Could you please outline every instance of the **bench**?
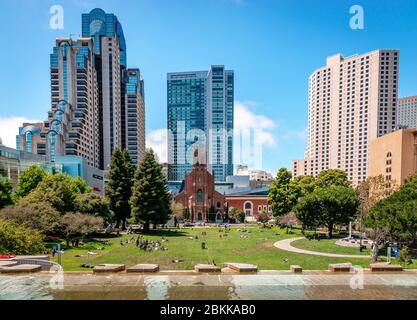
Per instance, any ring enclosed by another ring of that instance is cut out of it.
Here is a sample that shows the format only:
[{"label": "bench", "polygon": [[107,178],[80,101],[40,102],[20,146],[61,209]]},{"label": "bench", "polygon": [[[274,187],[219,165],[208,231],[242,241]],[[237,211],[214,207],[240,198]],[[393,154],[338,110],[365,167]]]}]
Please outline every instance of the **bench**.
[{"label": "bench", "polygon": [[137,264],[137,265],[127,268],[127,273],[151,273],[158,272],[159,270],[159,265],[157,264]]},{"label": "bench", "polygon": [[42,268],[40,265],[36,265],[30,264],[31,265],[26,264],[19,264],[21,265],[17,265],[5,267],[1,267],[0,269],[0,273],[4,274],[8,273],[6,274],[29,273],[39,272],[43,269]]},{"label": "bench", "polygon": [[392,265],[384,263],[373,263],[375,264],[370,264],[370,268],[372,272],[385,272],[390,271],[395,272],[399,272],[403,271],[403,267],[400,265]]},{"label": "bench", "polygon": [[207,273],[212,272],[221,272],[221,268],[217,266],[210,264],[197,264],[196,266],[195,264],[194,270],[197,272]]},{"label": "bench", "polygon": [[241,273],[255,273],[258,271],[258,267],[257,266],[252,264],[234,263],[224,263],[224,266],[236,272]]},{"label": "bench", "polygon": [[95,266],[93,270],[94,273],[113,273],[120,272],[125,270],[125,265],[123,264],[101,264],[96,266]]},{"label": "bench", "polygon": [[352,264],[350,263],[341,263],[339,264],[329,264],[328,269],[329,271],[334,272],[348,272],[352,271]]},{"label": "bench", "polygon": [[292,265],[291,264],[290,269],[293,273],[302,273],[302,267],[298,265]]}]

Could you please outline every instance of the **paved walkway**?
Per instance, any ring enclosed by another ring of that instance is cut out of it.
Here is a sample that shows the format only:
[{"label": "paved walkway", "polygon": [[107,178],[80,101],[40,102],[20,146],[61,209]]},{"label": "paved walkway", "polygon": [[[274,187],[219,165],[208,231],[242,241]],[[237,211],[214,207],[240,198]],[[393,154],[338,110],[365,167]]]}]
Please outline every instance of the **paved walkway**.
[{"label": "paved walkway", "polygon": [[338,258],[365,258],[369,259],[369,256],[365,255],[357,255],[341,254],[327,253],[315,251],[306,250],[293,247],[291,244],[292,242],[300,240],[305,239],[305,237],[299,237],[295,238],[291,238],[279,241],[275,243],[274,244],[275,247],[282,250],[296,253],[313,255],[329,257]]}]

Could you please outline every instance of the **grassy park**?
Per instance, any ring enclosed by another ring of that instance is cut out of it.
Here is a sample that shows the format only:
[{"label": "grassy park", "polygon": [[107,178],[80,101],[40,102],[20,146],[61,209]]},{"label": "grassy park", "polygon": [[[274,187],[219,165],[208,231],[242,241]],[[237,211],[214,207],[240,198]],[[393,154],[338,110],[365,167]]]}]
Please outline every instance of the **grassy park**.
[{"label": "grassy park", "polygon": [[[293,253],[277,249],[272,245],[277,241],[300,236],[299,230],[295,230],[289,235],[275,227],[271,229],[257,227],[232,228],[226,234],[222,228],[220,232],[218,228],[186,228],[175,230],[158,230],[142,235],[146,239],[159,242],[163,237],[169,241],[162,243],[168,250],[147,252],[136,247],[135,243],[138,235],[124,235],[117,237],[104,239],[96,238],[91,242],[86,243],[77,248],[65,248],[65,242],[61,243],[63,247],[62,264],[65,271],[91,271],[80,266],[85,263],[95,265],[102,263],[121,263],[129,266],[139,263],[156,263],[160,265],[161,270],[190,270],[198,263],[210,263],[214,261],[217,265],[221,265],[225,262],[236,262],[257,264],[260,270],[288,270],[291,264],[301,265],[304,269],[315,270],[327,269],[329,263],[351,262],[355,265],[369,266],[369,259],[332,258]],[[301,240],[297,242],[302,245],[307,242],[312,243],[320,243],[320,246],[332,247],[331,242],[336,240],[316,241]],[[204,241],[207,249],[202,249],[200,244]],[[340,252],[346,249],[335,245]],[[320,250],[312,247],[308,249]],[[347,253],[358,254],[352,251]],[[109,244],[103,244],[103,240]],[[325,252],[325,248],[321,248]]]}]

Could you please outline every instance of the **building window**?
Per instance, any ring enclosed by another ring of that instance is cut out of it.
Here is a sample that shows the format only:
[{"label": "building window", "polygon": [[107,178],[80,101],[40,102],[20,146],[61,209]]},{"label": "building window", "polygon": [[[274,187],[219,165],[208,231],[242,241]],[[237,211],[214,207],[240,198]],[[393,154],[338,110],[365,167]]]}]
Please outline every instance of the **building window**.
[{"label": "building window", "polygon": [[204,201],[204,195],[202,190],[200,188],[197,192],[197,203],[203,203]]},{"label": "building window", "polygon": [[253,214],[253,206],[252,202],[248,201],[246,203],[245,201],[244,207],[245,215],[248,216],[252,216]]}]

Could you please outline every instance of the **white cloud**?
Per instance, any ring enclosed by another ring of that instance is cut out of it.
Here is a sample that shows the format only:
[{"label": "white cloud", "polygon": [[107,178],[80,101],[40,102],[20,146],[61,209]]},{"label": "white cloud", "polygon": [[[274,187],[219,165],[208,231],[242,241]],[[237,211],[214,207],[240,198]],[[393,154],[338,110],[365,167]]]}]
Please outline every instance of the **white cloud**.
[{"label": "white cloud", "polygon": [[275,122],[269,118],[260,114],[256,114],[250,109],[259,104],[252,102],[245,102],[235,101],[235,107],[234,114],[235,112],[234,126],[236,134],[253,129],[256,130],[256,142],[265,146],[274,147],[278,144],[272,132],[277,126]]},{"label": "white cloud", "polygon": [[167,129],[156,129],[158,130],[154,130],[147,133],[146,142],[147,148],[152,148],[158,156],[161,163],[164,163],[168,161],[167,156]]},{"label": "white cloud", "polygon": [[16,136],[19,132],[19,127],[21,127],[23,123],[31,123],[42,122],[38,120],[29,119],[22,117],[8,117],[6,118],[0,117],[0,137],[4,145],[12,148],[16,148]]}]

